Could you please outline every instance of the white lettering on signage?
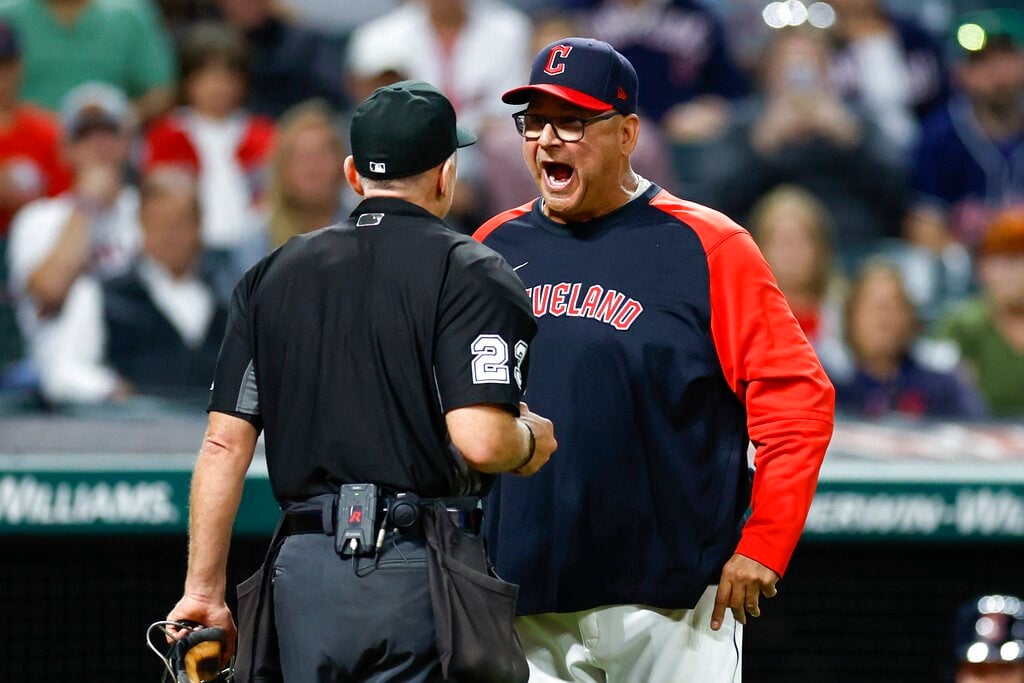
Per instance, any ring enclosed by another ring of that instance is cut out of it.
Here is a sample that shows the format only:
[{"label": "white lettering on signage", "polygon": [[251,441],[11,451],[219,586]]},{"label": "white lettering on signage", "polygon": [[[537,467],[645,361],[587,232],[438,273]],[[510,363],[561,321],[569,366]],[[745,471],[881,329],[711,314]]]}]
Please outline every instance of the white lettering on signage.
[{"label": "white lettering on signage", "polygon": [[173,490],[171,484],[165,481],[154,481],[42,482],[31,475],[17,476],[8,475],[0,478],[0,524],[21,525],[123,524],[160,525],[173,524],[178,521],[180,514],[172,499]]},{"label": "white lettering on signage", "polygon": [[858,535],[867,534],[890,535],[925,535],[940,534],[970,536],[1001,536],[1024,537],[1024,497],[1011,489],[988,487],[971,488],[963,487],[951,495],[919,493],[820,492],[815,498],[806,522],[806,532],[813,534]]},{"label": "white lettering on signage", "polygon": [[961,534],[995,535],[1024,535],[1024,500],[1007,489],[994,490],[989,488],[959,492],[956,499],[956,528]]},{"label": "white lettering on signage", "polygon": [[821,494],[815,498],[806,525],[808,531],[820,533],[866,533],[889,534],[899,533],[928,534],[936,532],[942,522],[946,503],[941,495],[899,494],[865,494],[851,493]]}]

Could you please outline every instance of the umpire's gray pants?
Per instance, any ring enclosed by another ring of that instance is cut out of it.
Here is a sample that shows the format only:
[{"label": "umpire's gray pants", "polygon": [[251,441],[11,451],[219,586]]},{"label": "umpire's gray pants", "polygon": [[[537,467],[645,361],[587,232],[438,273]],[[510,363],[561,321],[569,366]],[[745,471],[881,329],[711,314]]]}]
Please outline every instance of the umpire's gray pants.
[{"label": "umpire's gray pants", "polygon": [[334,537],[321,534],[294,535],[286,539],[278,554],[273,571],[274,607],[284,682],[288,683],[319,683],[403,681],[425,683],[443,680],[436,648],[434,623],[430,599],[424,542],[418,538],[405,538],[391,531],[376,562],[370,558],[343,559],[334,550]]}]

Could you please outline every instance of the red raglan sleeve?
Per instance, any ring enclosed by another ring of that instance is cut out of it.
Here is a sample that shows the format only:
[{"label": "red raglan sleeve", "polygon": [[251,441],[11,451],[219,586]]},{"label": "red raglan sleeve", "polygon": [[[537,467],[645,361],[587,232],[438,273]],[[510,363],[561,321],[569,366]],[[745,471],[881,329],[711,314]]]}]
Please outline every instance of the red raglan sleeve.
[{"label": "red raglan sleeve", "polygon": [[718,243],[706,244],[710,278],[711,318],[712,336],[726,381],[746,408],[748,433],[756,449],[751,511],[736,552],[759,562],[783,575],[803,529],[816,486],[819,471],[832,434],[834,410],[834,389],[793,315],[768,266],[749,233],[737,227],[734,231],[720,233]]}]

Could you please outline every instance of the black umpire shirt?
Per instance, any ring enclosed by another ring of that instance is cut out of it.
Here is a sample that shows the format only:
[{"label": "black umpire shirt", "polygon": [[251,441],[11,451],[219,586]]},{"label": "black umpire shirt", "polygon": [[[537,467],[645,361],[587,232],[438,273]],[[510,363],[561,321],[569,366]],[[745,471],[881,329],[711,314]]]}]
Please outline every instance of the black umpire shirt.
[{"label": "black umpire shirt", "polygon": [[235,288],[208,409],[244,418],[264,433],[270,479],[276,498],[283,503],[337,490],[340,484],[368,482],[429,497],[485,493],[491,479],[469,469],[450,445],[444,418],[446,410],[481,403],[498,404],[516,415],[526,377],[528,346],[537,328],[521,281],[500,255],[456,232],[424,209],[399,199],[374,198],[363,201],[347,222],[295,238],[251,268]]}]

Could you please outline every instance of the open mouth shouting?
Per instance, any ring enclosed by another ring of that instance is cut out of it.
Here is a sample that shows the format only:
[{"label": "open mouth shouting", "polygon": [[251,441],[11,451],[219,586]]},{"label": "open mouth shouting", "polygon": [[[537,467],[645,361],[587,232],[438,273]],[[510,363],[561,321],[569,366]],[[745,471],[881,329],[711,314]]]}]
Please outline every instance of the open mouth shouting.
[{"label": "open mouth shouting", "polygon": [[575,174],[574,167],[566,163],[553,161],[544,161],[540,163],[542,179],[547,189],[553,192],[559,192],[566,189],[572,181]]}]

